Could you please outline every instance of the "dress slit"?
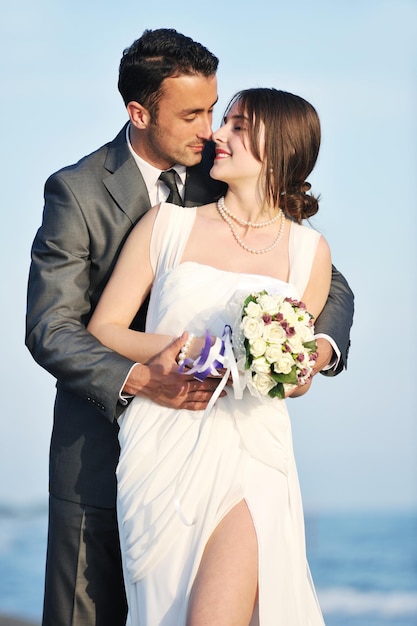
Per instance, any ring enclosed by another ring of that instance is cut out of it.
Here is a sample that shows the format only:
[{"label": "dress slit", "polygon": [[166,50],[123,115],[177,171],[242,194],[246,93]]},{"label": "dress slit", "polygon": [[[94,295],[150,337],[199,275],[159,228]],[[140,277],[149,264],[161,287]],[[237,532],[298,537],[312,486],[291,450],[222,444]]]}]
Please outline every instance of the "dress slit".
[{"label": "dress slit", "polygon": [[[219,579],[210,593],[218,597],[216,588],[221,589],[228,586],[228,582],[233,580],[234,576],[240,577],[240,572],[247,572],[242,579],[242,584],[246,594],[253,598],[253,606],[247,609],[251,612],[247,622],[248,626],[258,623],[253,621],[253,615],[257,611],[259,580],[259,546],[255,523],[246,498],[242,498],[231,507],[214,527],[207,540],[191,589],[191,599],[196,585],[198,595],[200,584],[203,591],[203,606],[210,602],[210,595],[205,600],[204,591],[207,585],[207,580],[212,580],[219,572]],[[241,546],[245,546],[245,554],[242,560]],[[235,595],[240,596],[238,585],[235,591]],[[234,607],[238,612],[241,607],[240,603]],[[234,519],[227,519],[234,514]],[[249,562],[251,569],[246,568]],[[220,553],[222,562],[218,560]],[[223,528],[226,523],[227,529]],[[223,611],[221,607],[217,610]],[[234,598],[235,603],[238,598]]]}]

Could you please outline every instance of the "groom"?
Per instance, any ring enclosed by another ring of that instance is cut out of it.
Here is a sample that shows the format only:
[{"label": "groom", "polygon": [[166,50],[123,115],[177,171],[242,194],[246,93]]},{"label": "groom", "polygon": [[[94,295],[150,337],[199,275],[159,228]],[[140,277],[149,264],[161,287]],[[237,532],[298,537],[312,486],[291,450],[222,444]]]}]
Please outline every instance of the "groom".
[{"label": "groom", "polygon": [[[183,342],[180,338],[148,364],[137,364],[102,346],[85,328],[129,232],[150,206],[168,198],[192,206],[211,202],[224,192],[224,185],[210,179],[212,110],[217,100],[216,72],[219,60],[203,46],[169,28],[146,32],[123,53],[119,74],[119,89],[126,106],[130,121],[112,142],[51,176],[46,183],[43,221],[32,246],[32,262],[29,276],[26,343],[36,361],[58,380],[50,454],[50,492],[48,541],[43,626],[123,626],[127,618],[115,509],[116,487],[115,469],[118,461],[117,417],[132,395],[146,396],[162,405],[195,410],[205,408],[218,382],[208,379],[202,384],[178,375],[175,359]],[[329,302],[317,323],[317,329],[329,337],[320,341],[320,365],[325,366],[336,352],[335,374],[342,370],[346,363],[354,299],[344,278],[335,270]],[[147,306],[142,306],[132,326],[142,330]]]}]

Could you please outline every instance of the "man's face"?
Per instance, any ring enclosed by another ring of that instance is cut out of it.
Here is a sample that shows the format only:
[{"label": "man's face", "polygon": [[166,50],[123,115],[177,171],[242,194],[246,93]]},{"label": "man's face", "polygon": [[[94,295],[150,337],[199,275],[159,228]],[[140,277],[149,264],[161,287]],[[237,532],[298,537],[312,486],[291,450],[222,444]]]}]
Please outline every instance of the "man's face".
[{"label": "man's face", "polygon": [[156,167],[163,169],[167,169],[176,163],[188,166],[196,165],[201,161],[204,145],[212,136],[212,115],[214,106],[217,100],[217,82],[215,74],[209,77],[198,75],[184,75],[168,78],[163,81],[163,91],[158,106],[157,119],[153,122],[149,122],[142,132],[137,151],[140,156]]}]

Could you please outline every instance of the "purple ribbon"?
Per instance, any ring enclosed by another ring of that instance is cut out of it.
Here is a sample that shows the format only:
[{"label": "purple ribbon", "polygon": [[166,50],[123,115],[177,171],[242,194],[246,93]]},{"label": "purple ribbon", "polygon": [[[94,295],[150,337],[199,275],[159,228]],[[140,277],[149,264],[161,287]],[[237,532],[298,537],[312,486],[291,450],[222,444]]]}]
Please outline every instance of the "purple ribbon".
[{"label": "purple ribbon", "polygon": [[[217,375],[218,373],[216,368],[224,368],[225,342],[225,337],[232,334],[229,324],[224,327],[222,338],[216,338],[215,342],[212,347],[212,338],[209,330],[206,329],[204,346],[198,358],[194,362],[190,359],[185,359],[184,363],[179,368],[179,373],[193,374],[195,379],[202,382],[210,375]],[[213,360],[209,360],[211,350],[214,351]]]}]

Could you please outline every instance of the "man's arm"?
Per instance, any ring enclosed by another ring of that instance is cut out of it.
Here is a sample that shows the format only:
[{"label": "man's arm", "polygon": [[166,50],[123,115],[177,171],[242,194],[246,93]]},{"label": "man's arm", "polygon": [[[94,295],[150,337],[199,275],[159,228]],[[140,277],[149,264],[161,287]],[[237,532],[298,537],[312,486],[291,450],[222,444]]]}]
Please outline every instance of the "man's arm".
[{"label": "man's arm", "polygon": [[[350,344],[350,330],[353,322],[354,306],[354,296],[344,276],[333,266],[332,269],[332,278],[329,296],[325,306],[316,321],[315,326],[315,330],[316,334],[323,334],[331,337],[338,347],[340,351],[340,359],[336,368],[324,371],[322,373],[329,376],[338,375],[347,365],[347,361]],[[319,346],[319,356],[321,347],[323,360],[319,360],[322,365],[327,364],[328,358],[332,353],[328,343],[321,340]]]},{"label": "man's arm", "polygon": [[[26,326],[26,344],[36,361],[56,378],[64,388],[83,397],[102,413],[107,419],[112,420],[120,413],[119,395],[123,388],[129,394],[147,397],[162,405],[194,410],[205,409],[219,380],[209,380],[199,383],[179,374],[175,359],[182,345],[180,339],[152,359],[149,364],[139,365],[104,346],[85,329],[92,312],[92,291],[99,292],[104,285],[121,244],[132,223],[128,222],[118,231],[96,219],[96,223],[88,223],[81,206],[65,179],[58,174],[48,180],[45,187],[45,207],[42,225],[34,239],[28,286]],[[113,250],[108,254],[97,276],[97,236],[95,230],[105,229],[105,247],[112,246]],[[96,277],[92,286],[92,277],[96,272]]]},{"label": "man's arm", "polygon": [[86,331],[85,324],[91,309],[91,278],[92,264],[91,239],[95,234],[89,232],[89,228],[80,206],[72,191],[60,177],[55,175],[48,180],[45,187],[45,205],[43,221],[32,246],[32,259],[28,285],[26,331],[26,344],[36,361],[56,378],[66,389],[84,397],[103,413],[111,421],[115,414],[119,391],[133,362],[107,349]]}]

